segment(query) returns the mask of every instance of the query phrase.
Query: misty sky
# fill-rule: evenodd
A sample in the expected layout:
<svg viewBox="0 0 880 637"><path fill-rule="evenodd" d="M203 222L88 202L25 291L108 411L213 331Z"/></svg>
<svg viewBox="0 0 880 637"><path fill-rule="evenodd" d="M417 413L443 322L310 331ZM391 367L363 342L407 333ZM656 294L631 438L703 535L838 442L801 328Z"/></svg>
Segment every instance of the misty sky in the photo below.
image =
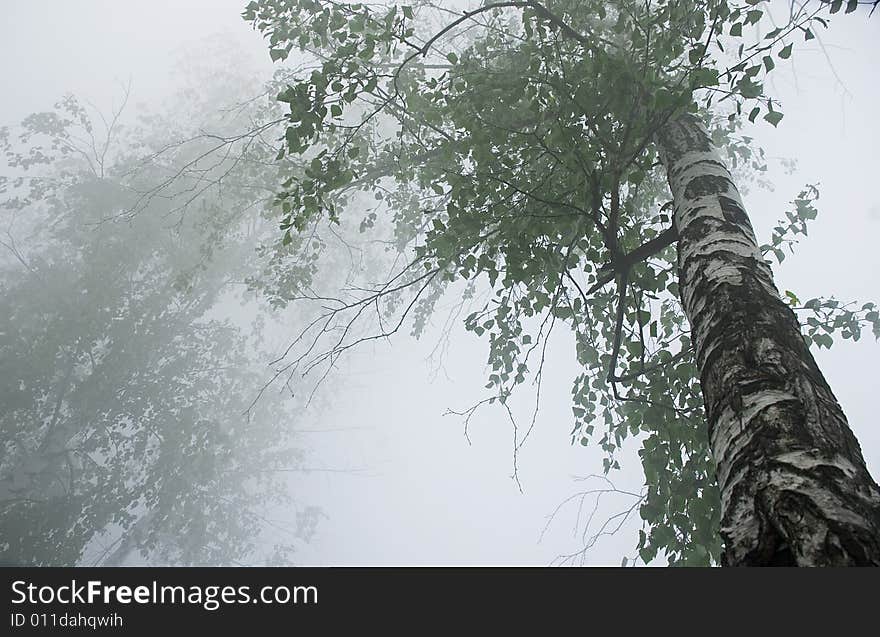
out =
<svg viewBox="0 0 880 637"><path fill-rule="evenodd" d="M443 415L447 408L462 410L479 400L485 380L486 343L456 328L442 370L431 357L444 318L439 314L435 329L415 343L403 332L391 343L367 347L351 356L350 369L329 391L334 407L312 417L308 427L328 431L306 434L318 470L294 481L328 515L298 559L309 564L543 564L580 548L581 536L574 532L576 506L565 507L539 543L548 515L568 496L603 485L596 479L580 481L575 478L601 472L601 456L596 449L569 446L571 380L577 371L565 333L552 338L537 428L517 458L523 493L512 479L512 432L504 413L484 411L470 422L470 446L462 433L462 419ZM880 16L868 21L866 9L836 18L818 43L797 43L791 63L778 66L768 91L781 99L785 118L777 130L763 122L750 132L768 153L772 191L753 187L744 197L761 243L805 183L820 184L819 215L795 255L774 270L780 290L794 290L801 299L830 294L842 300L880 301L880 250L875 246L880 225L880 196L874 186L880 174L880 123L876 115L880 96L874 66L880 54ZM48 109L63 94L70 91L107 109L118 96L119 82L132 82L132 102L157 104L173 85L175 65L185 50L196 50L217 33L240 46L244 62L267 77L273 69L261 37L239 18L242 0L131 1L115 0L6 0L0 25L0 69L3 79L0 124L11 124L32 111ZM815 355L843 407L876 480L880 475L880 430L876 423L878 345L867 332L860 343L842 342ZM619 564L623 555L633 556L639 522L637 512L615 536L602 538L585 557L588 564ZM622 458L623 471L611 475L619 488L637 491L643 482L632 444ZM608 515L626 508L632 500L619 495L596 513L594 531ZM788 175L779 159L797 159L797 171ZM525 415L533 399L522 395L516 404Z"/></svg>

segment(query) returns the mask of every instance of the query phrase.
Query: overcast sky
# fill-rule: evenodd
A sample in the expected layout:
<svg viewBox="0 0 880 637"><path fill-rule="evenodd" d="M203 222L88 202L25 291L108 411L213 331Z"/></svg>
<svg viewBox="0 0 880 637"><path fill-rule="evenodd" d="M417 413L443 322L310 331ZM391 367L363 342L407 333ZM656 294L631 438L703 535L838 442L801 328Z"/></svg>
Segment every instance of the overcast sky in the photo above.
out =
<svg viewBox="0 0 880 637"><path fill-rule="evenodd" d="M353 355L347 383L333 389L335 407L320 414L315 428L346 430L309 435L322 469L297 483L328 515L299 559L311 564L544 564L581 546L573 531L575 508L566 508L539 544L547 517L565 498L599 483L574 479L601 471L601 456L593 449L569 446L571 380L575 373L564 335L553 342L537 429L518 457L522 494L512 479L511 428L503 414L488 411L473 418L470 430L471 446L463 436L461 419L443 415L447 408L462 409L479 399L485 376L485 342L457 331L442 373L427 359L437 340L436 330L414 345L404 333L390 345L381 344ZM781 99L785 118L777 130L762 122L752 133L772 158L796 158L799 169L790 176L771 158L767 179L776 185L772 192L753 188L745 198L761 242L804 183L820 183L819 217L795 256L776 269L778 286L806 297L835 294L839 299L880 300L878 233L880 229L880 198L873 186L880 175L878 90L875 65L880 56L880 18L861 12L834 20L823 45L797 44L791 65L778 65L771 91ZM120 0L5 0L0 28L0 69L3 79L0 124L12 123L32 111L46 109L65 92L73 92L106 108L118 94L118 82L132 81L134 103L159 101L173 83L173 66L182 51L202 47L206 38L219 34L239 43L245 60L268 75L272 68L262 40L239 18L243 0L124 1ZM876 422L878 344L869 337L858 343L837 343L831 352L821 351L816 357L848 416L876 480L880 475L880 430ZM638 517L613 537L604 538L587 554L587 564L619 564L622 556L634 554ZM630 460L614 479L620 488L638 490L643 480L632 448ZM606 515L624 508L629 500L622 496L605 510Z"/></svg>

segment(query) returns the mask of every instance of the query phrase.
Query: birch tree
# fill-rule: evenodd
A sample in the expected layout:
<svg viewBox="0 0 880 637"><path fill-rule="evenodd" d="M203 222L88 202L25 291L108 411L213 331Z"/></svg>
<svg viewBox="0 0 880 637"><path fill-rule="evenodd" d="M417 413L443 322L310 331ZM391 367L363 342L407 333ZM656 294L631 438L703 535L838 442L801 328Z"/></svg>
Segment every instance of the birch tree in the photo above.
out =
<svg viewBox="0 0 880 637"><path fill-rule="evenodd" d="M68 95L51 110L30 115L18 126L0 129L0 146L8 165L0 179L0 463L0 562L21 565L117 565L132 561L159 564L287 563L294 548L309 538L320 515L318 508L292 498L290 475L301 470L307 456L296 433L293 402L275 394L253 404L266 378L260 347L268 308L251 306L239 315L254 321L243 326L224 316L248 276L259 280L263 263L254 251L268 226L258 214L272 184L271 146L250 135L235 133L273 114L268 100L251 100L245 108L222 112L216 106L252 96L241 76L217 73L215 60L208 70L217 84L195 80L181 93L167 99L165 110L142 111L134 122L121 106L107 117ZM280 507L292 512L293 525L273 518Z"/></svg>
<svg viewBox="0 0 880 637"><path fill-rule="evenodd" d="M465 320L466 328L489 339L488 395L462 414L467 420L483 405L506 409L514 425L514 457L535 422L517 424L507 399L530 376L539 389L547 337L559 324L569 328L582 372L573 382L573 442L599 444L606 453L605 472L617 468L616 453L627 436L639 436L647 488L637 507L644 522L637 547L644 562L661 553L672 563L743 565L880 565L880 490L869 474L855 438L808 348L831 346L831 332L857 340L865 326L880 334L875 306L844 305L831 297L800 302L795 293L776 289L770 266L815 215L816 188L804 188L765 245L757 241L737 186L765 166L741 127L745 119L777 126L783 118L780 104L763 89L768 74L791 56L795 42L813 40L832 14L853 12L858 2L805 5L774 16L761 0L707 2L527 0L463 4L416 2L405 6L299 0L255 0L243 14L267 37L272 60L295 59L299 69L277 98L290 106L279 162L295 157L305 168L288 172L275 197L285 245L322 227L344 226L357 211L362 232L392 228L394 248L407 257L389 279L356 294L301 293L328 309L291 346L286 368L307 372L333 363L358 342L391 336L409 320L418 335L444 290L453 289L474 309ZM375 333L354 329L375 309Z"/></svg>

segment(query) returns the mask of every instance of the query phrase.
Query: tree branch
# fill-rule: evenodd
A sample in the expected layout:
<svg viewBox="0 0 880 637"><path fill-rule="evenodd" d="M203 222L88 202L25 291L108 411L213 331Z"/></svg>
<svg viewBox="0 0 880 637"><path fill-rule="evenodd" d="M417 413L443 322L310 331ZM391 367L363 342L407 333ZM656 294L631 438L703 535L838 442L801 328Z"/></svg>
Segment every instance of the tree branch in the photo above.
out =
<svg viewBox="0 0 880 637"><path fill-rule="evenodd" d="M616 273L629 270L631 266L636 264L664 249L678 240L677 232L673 226L662 232L657 236L630 252L620 257L614 262L609 263L600 268L599 275L595 284L587 290L586 295L593 294L614 279Z"/></svg>

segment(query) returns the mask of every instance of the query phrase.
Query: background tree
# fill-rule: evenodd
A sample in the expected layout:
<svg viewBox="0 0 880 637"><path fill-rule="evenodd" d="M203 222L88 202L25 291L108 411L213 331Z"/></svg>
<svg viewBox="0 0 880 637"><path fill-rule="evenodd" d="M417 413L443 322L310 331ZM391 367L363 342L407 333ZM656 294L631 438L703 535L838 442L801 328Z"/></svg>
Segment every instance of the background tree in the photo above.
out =
<svg viewBox="0 0 880 637"><path fill-rule="evenodd" d="M3 258L0 262L0 427L3 436L0 457L0 560L7 563L44 565L119 564L129 560L177 564L286 563L297 543L309 539L320 516L319 508L292 499L290 474L302 469L307 456L295 431L301 401L273 393L254 401L266 383L264 341L269 307L243 292L247 278L259 282L264 264L255 250L271 227L259 216L275 178L273 145L259 139L274 110L268 99L245 101L262 88L229 71L217 83L216 60L210 66L212 81L198 75L162 110L125 125L123 106L106 118L68 96L49 112L32 114L15 130L3 129L2 145L10 167L2 182ZM280 507L297 511L295 528L277 520Z"/></svg>
<svg viewBox="0 0 880 637"><path fill-rule="evenodd" d="M459 10L427 3L381 8L352 3L316 3L309 0L262 0L250 3L244 14L268 37L272 59L284 59L297 47L313 62L278 97L290 105L285 152L309 159L306 173L290 175L277 197L286 242L325 223L341 224L343 208L364 190L381 202L360 223L366 230L387 212L406 263L391 278L357 299L342 298L296 342L306 345L288 364L306 371L328 363L357 343L394 334L412 312L417 332L444 288L456 280L487 281L493 295L465 321L470 330L489 334L490 396L477 405L506 402L531 370L540 383L547 334L560 322L572 329L584 373L574 381L574 439L587 443L600 422L606 472L615 466L614 453L628 435L644 435L641 454L649 490L639 510L648 527L639 540L641 559L651 560L661 549L673 563L877 563L880 496L842 414L799 334L798 324L776 291L763 253L782 259L781 247L814 216L812 189L804 190L763 251L757 244L734 182L712 147L725 142L733 166L750 159L751 148L734 137L741 112L777 125L783 116L761 85L778 60L790 58L794 36L812 39L825 11L838 12L843 3L799 9L755 43L743 38L743 28L760 23L767 10L758 3L494 2ZM808 314L807 342L829 346L823 327L857 339L863 323L879 326L871 303L856 311L831 300L814 299L802 305L792 293L789 302ZM395 316L371 336L355 336L353 327L368 309L382 307ZM728 329L744 330L756 340L735 343ZM531 429L514 425L516 450ZM721 120L712 119L713 102L724 102ZM673 205L663 204L667 179L672 187ZM334 338L326 348L317 345L328 332Z"/></svg>

